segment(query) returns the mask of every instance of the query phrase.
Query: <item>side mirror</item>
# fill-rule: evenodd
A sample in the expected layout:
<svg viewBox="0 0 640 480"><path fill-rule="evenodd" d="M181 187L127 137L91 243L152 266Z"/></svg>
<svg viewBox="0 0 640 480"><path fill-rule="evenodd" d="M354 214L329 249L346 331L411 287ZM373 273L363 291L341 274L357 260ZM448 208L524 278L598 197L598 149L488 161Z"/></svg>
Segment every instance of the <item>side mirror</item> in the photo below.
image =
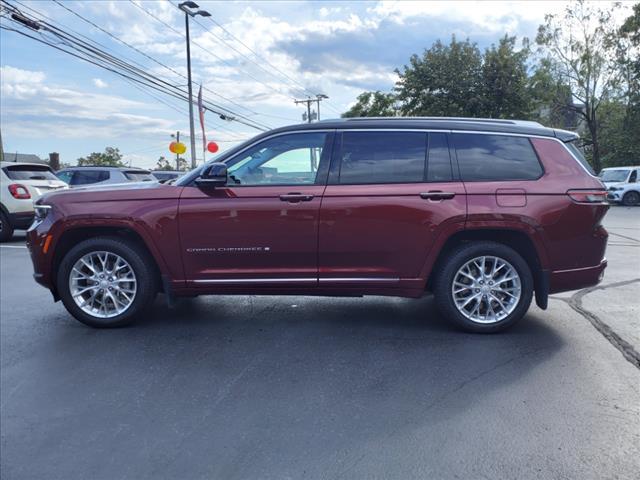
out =
<svg viewBox="0 0 640 480"><path fill-rule="evenodd" d="M228 176L226 164L217 162L209 165L203 170L200 176L194 181L198 186L207 187L223 186L227 184Z"/></svg>

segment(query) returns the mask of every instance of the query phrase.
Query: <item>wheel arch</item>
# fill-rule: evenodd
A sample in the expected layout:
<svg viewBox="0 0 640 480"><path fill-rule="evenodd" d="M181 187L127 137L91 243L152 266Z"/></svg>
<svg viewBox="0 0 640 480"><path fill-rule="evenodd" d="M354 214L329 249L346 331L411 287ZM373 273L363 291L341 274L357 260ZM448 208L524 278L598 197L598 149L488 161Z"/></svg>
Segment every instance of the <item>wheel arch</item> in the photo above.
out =
<svg viewBox="0 0 640 480"><path fill-rule="evenodd" d="M91 226L80 226L73 228L66 229L57 241L53 250L54 254L52 258L52 271L57 272L62 260L69 250L79 243L85 240L100 237L111 237L123 239L132 242L146 253L151 262L158 279L158 286L162 288L161 278L166 269L163 271L164 263L159 255L144 237L135 229L125 225L115 226L105 226L93 225ZM53 296L57 295L56 274L52 275L52 282L55 290Z"/></svg>
<svg viewBox="0 0 640 480"><path fill-rule="evenodd" d="M490 241L502 244L511 248L523 257L530 269L534 280L534 286L536 298L536 302L540 308L546 309L547 305L549 285L548 272L545 268L546 260L545 252L531 237L530 233L518 229L508 228L479 228L459 231L453 234L446 239L433 263L427 278L426 289L431 291L435 277L453 249L464 243L479 241Z"/></svg>

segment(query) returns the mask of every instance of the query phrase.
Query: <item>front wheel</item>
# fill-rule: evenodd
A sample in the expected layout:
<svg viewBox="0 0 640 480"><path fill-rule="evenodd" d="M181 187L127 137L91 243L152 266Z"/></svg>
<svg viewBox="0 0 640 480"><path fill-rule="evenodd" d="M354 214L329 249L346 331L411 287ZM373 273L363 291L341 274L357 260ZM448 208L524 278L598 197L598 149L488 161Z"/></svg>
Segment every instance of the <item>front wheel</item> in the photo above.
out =
<svg viewBox="0 0 640 480"><path fill-rule="evenodd" d="M157 288L155 273L148 255L136 243L113 237L99 237L81 242L69 251L64 257L58 270L57 281L58 292L67 310L79 321L93 327L117 327L131 323L154 299Z"/></svg>
<svg viewBox="0 0 640 480"><path fill-rule="evenodd" d="M635 191L629 191L624 195L622 199L622 203L626 206L635 206L639 204L640 204L640 193Z"/></svg>
<svg viewBox="0 0 640 480"><path fill-rule="evenodd" d="M434 291L438 308L448 318L467 331L485 333L501 331L510 326L522 318L529 308L533 295L533 281L531 272L525 260L514 250L502 244L484 241L465 244L454 249L450 254L436 280Z"/></svg>

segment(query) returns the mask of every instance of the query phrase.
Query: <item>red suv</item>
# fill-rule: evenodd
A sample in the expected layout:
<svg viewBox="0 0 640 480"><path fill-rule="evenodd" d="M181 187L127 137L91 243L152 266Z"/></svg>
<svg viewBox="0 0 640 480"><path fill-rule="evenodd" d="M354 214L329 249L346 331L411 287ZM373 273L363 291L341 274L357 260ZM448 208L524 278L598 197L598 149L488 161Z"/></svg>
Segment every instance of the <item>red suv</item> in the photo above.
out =
<svg viewBox="0 0 640 480"><path fill-rule="evenodd" d="M36 219L27 236L37 280L80 321L96 328L129 324L161 291L169 298L207 294L289 294L339 296L380 295L418 297L433 291L439 311L465 329L477 332L495 332L513 324L526 313L535 294L537 306L546 309L548 294L596 285L604 275L607 234L600 222L608 209L605 190L573 143L578 137L574 133L547 128L533 122L450 118L384 118L338 120L287 127L267 132L223 154L170 185L154 183L76 189L48 194L38 203Z"/></svg>

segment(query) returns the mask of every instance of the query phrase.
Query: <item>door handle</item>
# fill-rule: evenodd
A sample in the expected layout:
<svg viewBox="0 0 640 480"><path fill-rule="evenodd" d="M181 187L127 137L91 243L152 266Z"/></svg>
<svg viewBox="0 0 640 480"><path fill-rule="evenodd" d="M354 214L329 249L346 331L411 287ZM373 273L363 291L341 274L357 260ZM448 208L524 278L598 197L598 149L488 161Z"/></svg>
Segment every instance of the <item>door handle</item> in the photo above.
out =
<svg viewBox="0 0 640 480"><path fill-rule="evenodd" d="M290 193L284 194L279 196L280 200L292 203L311 201L314 197L314 195L310 195L298 193Z"/></svg>
<svg viewBox="0 0 640 480"><path fill-rule="evenodd" d="M455 193L453 192L433 191L429 191L424 193L420 193L420 198L427 200L444 200L451 199L455 197Z"/></svg>

